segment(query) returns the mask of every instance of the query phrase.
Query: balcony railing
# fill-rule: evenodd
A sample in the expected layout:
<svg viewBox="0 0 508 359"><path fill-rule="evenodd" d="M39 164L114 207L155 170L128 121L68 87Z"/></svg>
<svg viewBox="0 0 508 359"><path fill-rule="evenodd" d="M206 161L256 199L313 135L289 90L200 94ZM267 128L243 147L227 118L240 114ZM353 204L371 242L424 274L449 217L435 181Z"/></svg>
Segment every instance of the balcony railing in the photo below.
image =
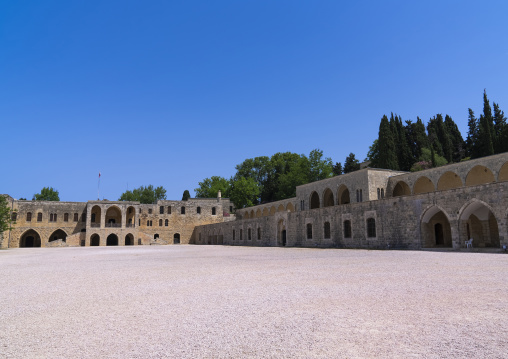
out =
<svg viewBox="0 0 508 359"><path fill-rule="evenodd" d="M91 223L91 227L94 228L99 228L100 227L100 223Z"/></svg>
<svg viewBox="0 0 508 359"><path fill-rule="evenodd" d="M106 223L105 226L107 228L120 228L121 226L121 224L119 223Z"/></svg>
<svg viewBox="0 0 508 359"><path fill-rule="evenodd" d="M131 223L126 224L126 227L129 228L134 228L135 226L135 224Z"/></svg>

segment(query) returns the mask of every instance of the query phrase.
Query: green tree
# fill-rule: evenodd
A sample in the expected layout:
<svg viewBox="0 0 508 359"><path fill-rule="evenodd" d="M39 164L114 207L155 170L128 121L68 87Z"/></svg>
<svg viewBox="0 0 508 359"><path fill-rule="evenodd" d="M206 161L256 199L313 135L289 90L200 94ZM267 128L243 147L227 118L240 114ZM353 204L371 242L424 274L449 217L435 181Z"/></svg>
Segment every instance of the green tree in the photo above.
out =
<svg viewBox="0 0 508 359"><path fill-rule="evenodd" d="M465 147L465 142L456 124L450 116L446 114L444 122L444 126L449 137L451 141L452 155L451 162L460 162L464 158L466 154Z"/></svg>
<svg viewBox="0 0 508 359"><path fill-rule="evenodd" d="M323 159L323 150L315 149L310 152L308 159L309 159L309 177L308 181L312 182L332 177L333 175L333 164L331 158L327 157Z"/></svg>
<svg viewBox="0 0 508 359"><path fill-rule="evenodd" d="M398 164L395 144L395 140L393 134L390 124L386 115L384 115L381 120L379 129L378 142L378 150L379 156L376 160L376 166L380 168L398 170Z"/></svg>
<svg viewBox="0 0 508 359"><path fill-rule="evenodd" d="M448 163L446 159L444 157L440 156L434 152L432 148L431 149L427 148L423 148L422 151L422 155L419 159L420 162L432 163L432 167L437 167L442 166Z"/></svg>
<svg viewBox="0 0 508 359"><path fill-rule="evenodd" d="M143 204L151 204L155 203L159 200L166 200L166 190L161 186L154 188L152 184L148 186L141 186L131 191L129 189L120 196L119 201L137 201Z"/></svg>
<svg viewBox="0 0 508 359"><path fill-rule="evenodd" d="M258 198L260 193L260 189L258 184L253 178L249 177L239 177L231 181L231 191L230 198L237 208L243 208L252 206L255 204L253 199Z"/></svg>
<svg viewBox="0 0 508 359"><path fill-rule="evenodd" d="M446 128L444 124L443 118L441 114L438 114L428 121L427 130L429 134L430 143L433 148L437 154L446 158L448 162L452 162L453 153L453 149L452 142Z"/></svg>
<svg viewBox="0 0 508 359"><path fill-rule="evenodd" d="M379 158L379 141L380 140L376 139L372 142L374 143L369 147L369 151L367 152L366 161L370 161L370 167L377 168L378 166L377 162ZM342 167L341 165L341 169L342 171Z"/></svg>
<svg viewBox="0 0 508 359"><path fill-rule="evenodd" d="M343 172L343 170L341 162L336 162L334 166L333 167L333 172L334 176L337 176L342 174Z"/></svg>
<svg viewBox="0 0 508 359"><path fill-rule="evenodd" d="M348 173L359 170L360 168L360 164L358 160L356 158L354 153L350 153L346 159L345 162L344 169L344 173Z"/></svg>
<svg viewBox="0 0 508 359"><path fill-rule="evenodd" d="M31 200L42 201L60 201L59 195L58 191L51 187L44 187L41 191L40 193L36 194L33 195L33 199Z"/></svg>
<svg viewBox="0 0 508 359"><path fill-rule="evenodd" d="M398 116L393 117L393 112L392 114L392 119L394 122L396 131L394 134L394 138L396 138L397 142L396 150L397 154L397 160L399 169L405 171L409 171L412 165L415 161L411 154L411 152L408 143L408 136L405 127L403 126L401 118Z"/></svg>
<svg viewBox="0 0 508 359"><path fill-rule="evenodd" d="M468 134L466 140L466 155L472 158L476 158L480 157L478 145L479 133L478 122L474 115L474 111L470 108L468 110Z"/></svg>
<svg viewBox="0 0 508 359"><path fill-rule="evenodd" d="M494 154L494 148L491 128L489 123L489 119L482 115L480 115L478 129L478 146L477 144L478 152L478 157L482 157L492 155Z"/></svg>
<svg viewBox="0 0 508 359"><path fill-rule="evenodd" d="M206 178L201 182L198 183L199 187L194 190L196 194L196 198L216 198L220 189L222 196L229 197L229 193L231 186L230 181L222 177L218 176L213 176L210 178Z"/></svg>
<svg viewBox="0 0 508 359"><path fill-rule="evenodd" d="M494 149L495 153L500 153L504 152L508 150L508 144L503 138L503 133L507 127L506 123L507 119L504 115L504 112L500 110L499 105L493 102L494 112L494 126L495 138Z"/></svg>
<svg viewBox="0 0 508 359"><path fill-rule="evenodd" d="M182 197L182 201L186 201L191 198L190 193L188 190L184 190Z"/></svg>
<svg viewBox="0 0 508 359"><path fill-rule="evenodd" d="M4 195L0 195L0 234L11 229L12 220L11 213L11 209L9 208L9 204L7 199Z"/></svg>
<svg viewBox="0 0 508 359"><path fill-rule="evenodd" d="M494 120L490 103L487 97L486 91L484 88L483 101L484 102L483 109L484 125L482 125L486 128L484 129L489 131L492 144L496 141L496 137L494 125ZM487 138L486 134L484 138ZM489 147L488 143L486 147ZM480 116L480 120L481 122L481 118ZM488 149L485 150L489 151Z"/></svg>

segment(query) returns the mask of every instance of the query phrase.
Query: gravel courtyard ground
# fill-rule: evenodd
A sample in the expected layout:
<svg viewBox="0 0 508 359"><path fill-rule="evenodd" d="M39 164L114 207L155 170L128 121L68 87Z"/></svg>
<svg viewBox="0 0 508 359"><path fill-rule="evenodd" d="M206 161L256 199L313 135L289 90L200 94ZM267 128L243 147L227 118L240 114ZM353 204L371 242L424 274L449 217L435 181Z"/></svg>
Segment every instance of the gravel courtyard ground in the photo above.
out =
<svg viewBox="0 0 508 359"><path fill-rule="evenodd" d="M508 255L477 253L278 248L262 248L182 245L170 246L16 249L0 251L0 358L7 358L373 358L444 358L508 358Z"/></svg>

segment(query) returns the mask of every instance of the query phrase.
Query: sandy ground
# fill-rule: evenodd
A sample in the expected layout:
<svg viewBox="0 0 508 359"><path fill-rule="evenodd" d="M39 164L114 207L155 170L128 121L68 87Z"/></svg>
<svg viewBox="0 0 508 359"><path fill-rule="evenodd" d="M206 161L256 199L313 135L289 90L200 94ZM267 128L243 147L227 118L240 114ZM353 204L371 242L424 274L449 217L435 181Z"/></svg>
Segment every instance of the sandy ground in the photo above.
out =
<svg viewBox="0 0 508 359"><path fill-rule="evenodd" d="M0 251L0 358L294 358L444 358L508 358L508 255L476 253L275 248L182 246L15 249Z"/></svg>

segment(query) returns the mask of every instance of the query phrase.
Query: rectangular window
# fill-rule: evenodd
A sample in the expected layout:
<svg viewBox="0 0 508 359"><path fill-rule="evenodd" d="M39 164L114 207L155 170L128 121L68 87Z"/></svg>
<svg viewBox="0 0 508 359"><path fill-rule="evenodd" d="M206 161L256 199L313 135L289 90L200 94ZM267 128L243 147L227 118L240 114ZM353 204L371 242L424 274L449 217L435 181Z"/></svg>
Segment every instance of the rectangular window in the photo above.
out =
<svg viewBox="0 0 508 359"><path fill-rule="evenodd" d="M171 206L168 206L167 211L168 214L171 214Z"/></svg>
<svg viewBox="0 0 508 359"><path fill-rule="evenodd" d="M329 239L331 236L330 224L329 222L325 222L324 225L324 237L325 239Z"/></svg>
<svg viewBox="0 0 508 359"><path fill-rule="evenodd" d="M184 215L185 213L185 208L183 205L181 208L181 214Z"/></svg>
<svg viewBox="0 0 508 359"><path fill-rule="evenodd" d="M81 220L81 222L86 222L86 213L82 213Z"/></svg>
<svg viewBox="0 0 508 359"><path fill-rule="evenodd" d="M42 220L42 214L40 211L37 215L37 222L41 222Z"/></svg>
<svg viewBox="0 0 508 359"><path fill-rule="evenodd" d="M212 207L212 215L216 215L216 208L214 207Z"/></svg>
<svg viewBox="0 0 508 359"><path fill-rule="evenodd" d="M240 229L240 238L239 239L240 241L243 240L243 229Z"/></svg>
<svg viewBox="0 0 508 359"><path fill-rule="evenodd" d="M351 230L351 222L349 220L345 220L347 221L344 221L344 237L347 238L351 238L352 235Z"/></svg>
<svg viewBox="0 0 508 359"><path fill-rule="evenodd" d="M312 224L308 223L310 224L307 224L307 239L312 239Z"/></svg>
<svg viewBox="0 0 508 359"><path fill-rule="evenodd" d="M17 212L12 212L11 216L11 220L15 222L17 218Z"/></svg>
<svg viewBox="0 0 508 359"><path fill-rule="evenodd" d="M235 230L233 230L233 242L235 239Z"/></svg>
<svg viewBox="0 0 508 359"><path fill-rule="evenodd" d="M52 222L53 222L53 213L50 213L50 216L49 221Z"/></svg>
<svg viewBox="0 0 508 359"><path fill-rule="evenodd" d="M376 237L376 227L375 220L374 218L371 218L367 219L367 236L371 238Z"/></svg>
<svg viewBox="0 0 508 359"><path fill-rule="evenodd" d="M160 214L164 214L164 206L160 206Z"/></svg>
<svg viewBox="0 0 508 359"><path fill-rule="evenodd" d="M55 223L57 220L57 215L55 212L54 217L53 219Z"/></svg>
<svg viewBox="0 0 508 359"><path fill-rule="evenodd" d="M27 222L31 222L32 217L32 213L30 212L28 212L26 216L26 220Z"/></svg>
<svg viewBox="0 0 508 359"><path fill-rule="evenodd" d="M68 222L69 218L69 214L68 213L64 213L64 222Z"/></svg>
<svg viewBox="0 0 508 359"><path fill-rule="evenodd" d="M152 210L150 207L148 210L148 214L152 214Z"/></svg>
<svg viewBox="0 0 508 359"><path fill-rule="evenodd" d="M257 239L260 240L261 238L261 230L259 226L257 229Z"/></svg>
<svg viewBox="0 0 508 359"><path fill-rule="evenodd" d="M248 228L248 240L251 240L251 228Z"/></svg>
<svg viewBox="0 0 508 359"><path fill-rule="evenodd" d="M73 221L76 222L78 222L78 213L74 213Z"/></svg>
<svg viewBox="0 0 508 359"><path fill-rule="evenodd" d="M201 207L197 207L197 214L201 214Z"/></svg>

